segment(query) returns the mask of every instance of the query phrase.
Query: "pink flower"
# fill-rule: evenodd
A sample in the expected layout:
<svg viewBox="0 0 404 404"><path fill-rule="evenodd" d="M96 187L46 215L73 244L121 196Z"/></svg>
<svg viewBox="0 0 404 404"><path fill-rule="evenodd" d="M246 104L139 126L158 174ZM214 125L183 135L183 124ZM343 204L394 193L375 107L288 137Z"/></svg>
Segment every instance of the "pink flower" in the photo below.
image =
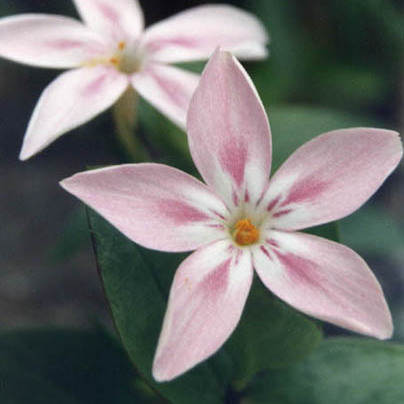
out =
<svg viewBox="0 0 404 404"><path fill-rule="evenodd" d="M20 158L24 160L39 152L61 135L90 120L114 104L129 86L133 87L138 93L179 126L185 127L186 113L191 96L197 85L199 76L167 64L172 63L202 60L209 57L218 44L245 59L260 59L266 56L267 35L263 27L255 17L248 13L231 6L221 5L200 6L180 13L145 30L143 15L137 0L73 0L85 24L73 19L61 16L40 14L28 14L0 19L0 56L19 62L39 67L62 68L73 68L58 77L44 90L34 111L26 132Z"/></svg>
<svg viewBox="0 0 404 404"><path fill-rule="evenodd" d="M130 239L149 248L165 251L195 251L178 268L171 289L167 310L154 361L153 374L158 381L170 380L196 365L218 350L234 330L241 316L253 278L253 268L270 291L295 308L309 315L354 331L382 339L392 335L392 319L380 285L364 261L352 250L338 243L304 233L299 230L339 219L358 209L379 187L401 160L402 147L397 133L386 130L359 128L334 131L319 136L298 149L268 181L271 163L271 134L266 114L251 81L239 63L227 52L216 52L206 67L190 105L188 116L189 146L195 163L207 185L181 171L159 164L140 164L111 167L78 174L61 182L62 186L101 214Z"/></svg>

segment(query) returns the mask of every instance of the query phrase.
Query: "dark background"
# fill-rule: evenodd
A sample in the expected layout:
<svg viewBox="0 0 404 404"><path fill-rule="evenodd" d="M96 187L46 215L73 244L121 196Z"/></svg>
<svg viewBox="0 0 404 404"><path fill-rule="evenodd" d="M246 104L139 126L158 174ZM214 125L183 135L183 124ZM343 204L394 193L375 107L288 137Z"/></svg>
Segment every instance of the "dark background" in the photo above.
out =
<svg viewBox="0 0 404 404"><path fill-rule="evenodd" d="M57 75L58 71L32 68L0 60L0 322L0 328L9 328L55 324L67 326L89 325L97 318L108 322L109 315L97 275L83 212L78 203L58 186L58 181L90 166L113 164L124 161L116 142L109 112L61 138L40 154L25 162L17 161L27 123L41 91ZM404 131L404 105L403 2L389 0L341 1L307 0L258 0L225 2L253 11L264 21L271 36L271 56L267 61L246 64L271 116L271 106L307 106L307 119L320 119L324 111L352 114L366 126L371 121L375 126ZM369 263L382 284L393 312L397 339L404 339L404 242L404 208L404 173L402 164L374 199L388 213L390 222L381 217L369 217L373 231L381 240L380 247L364 247L360 252ZM24 13L50 13L77 16L71 0L1 0L0 16ZM178 1L149 0L141 2L148 25L184 9L207 2L187 0ZM362 223L365 237L369 223ZM355 234L361 235L361 227Z"/></svg>

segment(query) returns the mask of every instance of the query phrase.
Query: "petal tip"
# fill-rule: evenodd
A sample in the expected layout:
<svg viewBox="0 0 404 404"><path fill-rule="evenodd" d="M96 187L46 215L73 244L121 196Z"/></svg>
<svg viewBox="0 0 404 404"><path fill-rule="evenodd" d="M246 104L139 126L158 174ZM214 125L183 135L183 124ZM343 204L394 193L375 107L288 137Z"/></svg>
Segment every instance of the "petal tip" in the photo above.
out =
<svg viewBox="0 0 404 404"><path fill-rule="evenodd" d="M59 180L59 185L66 191L73 195L78 196L77 193L77 188L75 193L75 185L77 185L77 181L76 180L77 176L84 173L78 173L80 174L76 174L70 177L68 177L60 181ZM85 171L84 175L86 173Z"/></svg>
<svg viewBox="0 0 404 404"><path fill-rule="evenodd" d="M400 133L396 132L397 131L392 131L391 133L395 140L397 149L400 151L400 154L402 157L403 153L403 144L402 139Z"/></svg>
<svg viewBox="0 0 404 404"><path fill-rule="evenodd" d="M25 153L22 151L21 151L18 158L20 161L24 161L28 160L31 156L30 155Z"/></svg>
<svg viewBox="0 0 404 404"><path fill-rule="evenodd" d="M393 329L389 329L391 330L387 330L384 332L379 334L377 337L380 340L387 340L392 338L393 334Z"/></svg>
<svg viewBox="0 0 404 404"><path fill-rule="evenodd" d="M81 172L83 173L78 173L64 179L59 182L60 187L64 189L65 191L82 200L82 196L88 191L86 188L85 180L90 172ZM84 185L83 183L84 180Z"/></svg>
<svg viewBox="0 0 404 404"><path fill-rule="evenodd" d="M394 330L393 320L387 303L385 299L382 291L380 285L379 286L381 294L381 301L379 304L379 309L377 310L379 314L374 316L373 320L365 323L360 324L358 329L352 327L347 327L347 328L365 335L375 338L379 340L386 340L392 338Z"/></svg>
<svg viewBox="0 0 404 404"><path fill-rule="evenodd" d="M386 340L392 338L394 330L394 327L390 311L388 311L386 322L383 327L382 327L374 334L377 339L382 340Z"/></svg>
<svg viewBox="0 0 404 404"><path fill-rule="evenodd" d="M59 184L64 190L68 191L68 184L66 184L70 181L69 180L72 177L66 178L60 181L59 180Z"/></svg>
<svg viewBox="0 0 404 404"><path fill-rule="evenodd" d="M28 147L26 142L24 142L19 155L19 160L21 161L25 161L34 156L38 151Z"/></svg>
<svg viewBox="0 0 404 404"><path fill-rule="evenodd" d="M170 380L170 378L166 375L157 367L155 367L153 366L152 374L155 381L160 382L158 383L166 382Z"/></svg>
<svg viewBox="0 0 404 404"><path fill-rule="evenodd" d="M393 159L393 169L397 166L402 158L403 154L403 145L402 140L400 135L397 131L382 129L383 130L377 129L375 129L375 133L379 132L380 133L384 135L386 139L386 144L389 140L389 150L390 154ZM390 138L388 141L388 137Z"/></svg>
<svg viewBox="0 0 404 404"><path fill-rule="evenodd" d="M219 46L217 46L214 51L210 59L206 65L204 70L206 70L208 66L213 64L220 63L221 60L231 58L233 57L230 51L222 50L223 49Z"/></svg>
<svg viewBox="0 0 404 404"><path fill-rule="evenodd" d="M153 378L159 383L168 382L172 380L181 375L187 371L187 369L185 369L178 371L178 368L177 370L173 370L173 368L169 366L164 366L160 360L160 354L157 358L157 354L153 364L152 371Z"/></svg>

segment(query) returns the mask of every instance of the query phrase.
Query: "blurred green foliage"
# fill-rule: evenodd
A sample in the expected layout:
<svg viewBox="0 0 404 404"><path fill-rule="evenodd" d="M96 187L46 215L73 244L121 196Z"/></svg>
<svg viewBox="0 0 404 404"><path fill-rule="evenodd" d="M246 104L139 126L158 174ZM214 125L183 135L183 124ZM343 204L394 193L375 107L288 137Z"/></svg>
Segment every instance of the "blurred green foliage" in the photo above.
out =
<svg viewBox="0 0 404 404"><path fill-rule="evenodd" d="M404 229L400 227L394 217L381 205L373 203L364 206L354 214L342 220L340 224L340 229L342 240L348 245L360 253L367 254L375 254L382 252L393 259L398 253L402 251L404 244Z"/></svg>
<svg viewBox="0 0 404 404"><path fill-rule="evenodd" d="M403 6L389 0L349 1L333 1L311 0L303 2L296 0L281 1L271 0L257 0L253 2L244 1L245 6L261 17L271 35L271 57L264 63L258 63L253 66L252 75L265 103L292 102L296 101L343 109L350 112L355 111L376 113L395 127L394 121L400 108L397 102L400 89L396 84L400 82L403 67L404 33L404 19Z"/></svg>
<svg viewBox="0 0 404 404"><path fill-rule="evenodd" d="M161 401L151 392L145 389L141 380L137 378L136 374L119 344L102 330L98 328L93 330L81 331L58 329L47 329L23 330L4 332L0 333L0 403L5 404L40 404L49 403L72 404L113 403L128 404L132 403L143 404L155 404Z"/></svg>
<svg viewBox="0 0 404 404"><path fill-rule="evenodd" d="M362 339L339 338L326 340L311 356L293 368L284 371L268 372L258 376L243 394L243 404L356 404L396 404L404 402L404 392L402 380L404 372L404 347L397 345Z"/></svg>

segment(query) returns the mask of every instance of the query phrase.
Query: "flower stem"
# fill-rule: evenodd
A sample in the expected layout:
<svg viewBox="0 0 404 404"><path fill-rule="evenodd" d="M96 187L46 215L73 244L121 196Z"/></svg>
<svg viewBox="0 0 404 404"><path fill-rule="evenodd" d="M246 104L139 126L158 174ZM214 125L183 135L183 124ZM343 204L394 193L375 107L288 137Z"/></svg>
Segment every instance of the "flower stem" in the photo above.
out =
<svg viewBox="0 0 404 404"><path fill-rule="evenodd" d="M146 148L136 135L137 123L138 96L133 88L129 87L113 107L113 114L118 140L125 152L132 160L137 162L150 160L150 156Z"/></svg>

